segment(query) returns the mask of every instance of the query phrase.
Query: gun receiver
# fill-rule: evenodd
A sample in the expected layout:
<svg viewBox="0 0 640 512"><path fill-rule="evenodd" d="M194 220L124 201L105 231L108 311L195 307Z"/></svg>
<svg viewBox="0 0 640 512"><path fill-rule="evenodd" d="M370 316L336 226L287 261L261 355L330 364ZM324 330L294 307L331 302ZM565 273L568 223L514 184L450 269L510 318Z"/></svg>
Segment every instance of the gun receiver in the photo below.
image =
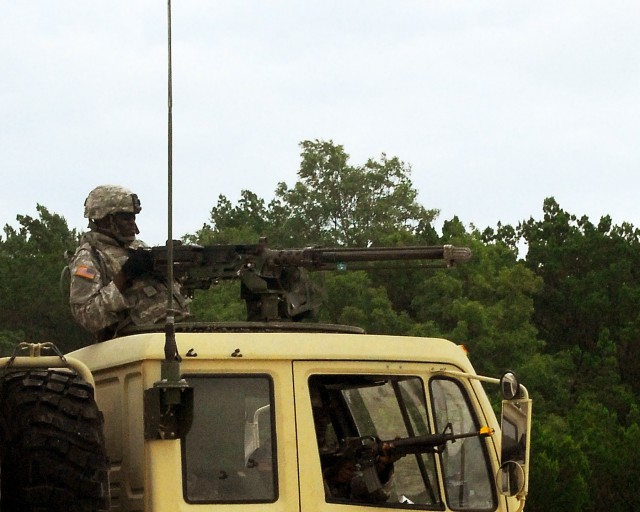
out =
<svg viewBox="0 0 640 512"><path fill-rule="evenodd" d="M247 303L248 321L298 320L317 309L319 303L317 289L308 276L309 271L358 269L363 267L350 267L351 263L388 261L425 260L441 262L440 266L450 267L459 261L465 261L471 258L471 249L449 245L437 246L347 248L325 248L315 247L275 250L267 247L266 239L262 238L258 244L222 245L201 246L197 245L187 245L174 241L173 252L173 274L190 294L195 289L206 289L222 280L241 279L241 296ZM166 245L151 248L154 272L166 276L168 261Z"/></svg>

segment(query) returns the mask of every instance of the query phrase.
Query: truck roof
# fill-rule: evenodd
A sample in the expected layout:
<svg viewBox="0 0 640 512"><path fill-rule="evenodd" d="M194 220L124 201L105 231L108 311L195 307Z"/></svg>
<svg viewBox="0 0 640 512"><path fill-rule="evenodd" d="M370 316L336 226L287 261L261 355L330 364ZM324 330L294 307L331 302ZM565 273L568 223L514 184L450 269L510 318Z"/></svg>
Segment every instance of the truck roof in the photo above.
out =
<svg viewBox="0 0 640 512"><path fill-rule="evenodd" d="M223 360L241 357L245 360L337 360L411 362L427 362L437 364L454 364L465 371L473 373L472 367L468 359L464 348L445 339L401 336L357 334L346 332L175 332L178 351L185 361L191 358L202 360ZM74 351L68 355L84 362L93 371L116 365L127 364L145 360L164 360L164 356L165 332L147 332L122 337L96 344Z"/></svg>

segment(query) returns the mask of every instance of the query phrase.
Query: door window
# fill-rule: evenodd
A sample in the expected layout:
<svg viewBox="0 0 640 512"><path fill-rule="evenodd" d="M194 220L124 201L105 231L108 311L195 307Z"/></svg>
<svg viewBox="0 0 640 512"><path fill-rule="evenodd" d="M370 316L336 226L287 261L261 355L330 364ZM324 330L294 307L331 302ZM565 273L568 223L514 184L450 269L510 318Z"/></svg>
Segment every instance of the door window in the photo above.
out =
<svg viewBox="0 0 640 512"><path fill-rule="evenodd" d="M394 503L415 504L428 508L443 509L438 487L433 450L407 454L397 452L386 455L379 451L385 441L425 435L430 433L426 409L424 388L420 378L412 376L314 375L309 381L312 406L327 500L351 503Z"/></svg>
<svg viewBox="0 0 640 512"><path fill-rule="evenodd" d="M194 391L194 410L192 427L182 442L184 495L187 502L200 503L274 502L277 498L273 397L272 380L267 375L199 376L186 376Z"/></svg>

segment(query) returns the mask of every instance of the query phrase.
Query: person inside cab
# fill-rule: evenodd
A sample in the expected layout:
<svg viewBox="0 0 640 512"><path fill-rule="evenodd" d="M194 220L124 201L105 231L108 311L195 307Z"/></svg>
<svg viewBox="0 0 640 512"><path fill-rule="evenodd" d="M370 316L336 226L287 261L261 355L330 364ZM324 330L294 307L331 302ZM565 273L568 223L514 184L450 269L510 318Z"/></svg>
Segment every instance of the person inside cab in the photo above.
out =
<svg viewBox="0 0 640 512"><path fill-rule="evenodd" d="M339 391L328 389L316 383L310 387L310 392L314 422L320 455L326 499L350 500L371 503L386 502L390 497L393 484L394 463L395 459L383 453L369 453L364 457L368 462L347 448L341 440L347 436L350 429L346 405L341 403Z"/></svg>

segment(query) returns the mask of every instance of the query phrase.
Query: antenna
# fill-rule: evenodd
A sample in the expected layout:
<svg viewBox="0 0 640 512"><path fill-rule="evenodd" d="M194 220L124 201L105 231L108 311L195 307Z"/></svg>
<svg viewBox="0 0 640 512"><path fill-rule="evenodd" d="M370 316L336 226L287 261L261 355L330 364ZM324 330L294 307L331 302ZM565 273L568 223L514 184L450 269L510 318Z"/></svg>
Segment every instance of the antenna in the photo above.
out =
<svg viewBox="0 0 640 512"><path fill-rule="evenodd" d="M168 236L166 244L167 250L167 288L168 292L164 350L166 358L161 361L160 380L155 382L153 387L144 391L144 412L145 440L155 440L160 439L175 440L185 435L191 426L193 409L193 390L184 379L180 378L180 366L181 358L178 352L175 334L175 317L173 307L173 263L174 259L172 233L172 84L171 61L171 0L167 0L168 35Z"/></svg>
<svg viewBox="0 0 640 512"><path fill-rule="evenodd" d="M173 306L173 285L174 281L173 270L173 235L172 222L173 212L172 189L173 175L172 171L173 163L172 145L173 141L172 118L172 58L171 35L171 0L167 0L167 22L168 44L168 71L167 75L168 95L168 158L167 175L168 179L167 188L168 195L167 200L167 241L166 241L168 264L167 265L167 309L165 329L165 359L168 361L174 360L179 361L181 360L177 347L175 336L175 318Z"/></svg>

